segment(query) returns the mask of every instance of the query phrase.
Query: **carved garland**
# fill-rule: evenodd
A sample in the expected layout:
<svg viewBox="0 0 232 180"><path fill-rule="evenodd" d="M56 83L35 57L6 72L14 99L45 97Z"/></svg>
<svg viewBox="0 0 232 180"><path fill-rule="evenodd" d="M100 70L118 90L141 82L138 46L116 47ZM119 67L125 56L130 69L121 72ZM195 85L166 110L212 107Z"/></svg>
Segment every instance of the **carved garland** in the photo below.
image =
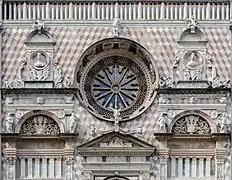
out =
<svg viewBox="0 0 232 180"><path fill-rule="evenodd" d="M171 132L175 134L210 134L211 132L210 126L209 125L207 121L201 117L196 115L190 115L182 117L175 122L172 128Z"/></svg>
<svg viewBox="0 0 232 180"><path fill-rule="evenodd" d="M37 134L59 134L60 132L60 130L58 124L51 118L45 115L37 115L29 118L25 121L21 127L20 133L23 134L30 134L28 135Z"/></svg>

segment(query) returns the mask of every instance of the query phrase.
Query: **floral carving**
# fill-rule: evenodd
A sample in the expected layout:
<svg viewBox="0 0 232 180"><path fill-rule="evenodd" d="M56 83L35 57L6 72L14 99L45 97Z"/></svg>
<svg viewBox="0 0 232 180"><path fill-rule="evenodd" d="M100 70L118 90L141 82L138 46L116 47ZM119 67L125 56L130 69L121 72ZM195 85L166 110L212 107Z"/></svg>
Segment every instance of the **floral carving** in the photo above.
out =
<svg viewBox="0 0 232 180"><path fill-rule="evenodd" d="M23 124L20 131L21 134L59 134L60 130L58 124L51 118L47 116L43 115L35 115L37 116L33 116L27 119Z"/></svg>
<svg viewBox="0 0 232 180"><path fill-rule="evenodd" d="M121 139L117 137L114 137L110 142L104 143L100 143L100 147L132 147L132 143L129 143L125 142Z"/></svg>
<svg viewBox="0 0 232 180"><path fill-rule="evenodd" d="M172 133L179 134L210 134L211 132L210 127L207 121L200 117L201 116L193 115L187 115L189 116L185 116L177 120L174 124L172 128Z"/></svg>

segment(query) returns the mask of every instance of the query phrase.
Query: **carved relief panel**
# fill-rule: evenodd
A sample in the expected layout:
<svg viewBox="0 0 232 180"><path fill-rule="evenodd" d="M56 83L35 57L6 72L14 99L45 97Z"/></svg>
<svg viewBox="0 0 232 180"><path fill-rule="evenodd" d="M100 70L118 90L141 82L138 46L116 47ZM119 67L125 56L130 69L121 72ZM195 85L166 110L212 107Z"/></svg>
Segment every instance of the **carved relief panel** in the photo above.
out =
<svg viewBox="0 0 232 180"><path fill-rule="evenodd" d="M51 36L45 28L43 22L41 22L35 26L36 22L33 26L34 29L30 32L25 43L26 47L26 63L24 75L25 76L24 78L27 86L29 86L30 82L50 82L54 80L54 71L56 65L57 67L57 63L54 57L54 47L55 43ZM52 85L50 84L49 88Z"/></svg>

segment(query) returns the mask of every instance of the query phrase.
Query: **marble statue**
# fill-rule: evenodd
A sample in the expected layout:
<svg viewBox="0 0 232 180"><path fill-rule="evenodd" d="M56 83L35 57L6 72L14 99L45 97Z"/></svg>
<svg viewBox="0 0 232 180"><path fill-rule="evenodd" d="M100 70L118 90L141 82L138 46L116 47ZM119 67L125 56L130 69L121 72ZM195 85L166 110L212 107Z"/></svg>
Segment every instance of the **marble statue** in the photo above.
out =
<svg viewBox="0 0 232 180"><path fill-rule="evenodd" d="M228 121L226 113L224 113L220 116L218 125L219 127L219 132L222 133L228 133L229 129L228 125Z"/></svg>
<svg viewBox="0 0 232 180"><path fill-rule="evenodd" d="M162 116L164 115L162 115L158 122L159 130L160 133L166 133L166 121L164 117Z"/></svg>
<svg viewBox="0 0 232 180"><path fill-rule="evenodd" d="M190 33L196 33L196 28L198 28L198 23L196 19L195 20L193 16L187 21L188 25L189 30L190 28Z"/></svg>
<svg viewBox="0 0 232 180"><path fill-rule="evenodd" d="M119 19L115 18L113 22L113 29L114 37L118 37L119 35L120 26L120 22Z"/></svg>
<svg viewBox="0 0 232 180"><path fill-rule="evenodd" d="M9 133L13 133L13 128L14 120L11 114L7 114L5 122L6 132Z"/></svg>
<svg viewBox="0 0 232 180"><path fill-rule="evenodd" d="M44 29L45 28L44 23L45 22L39 19L38 19L36 20L35 20L33 25L32 28L34 28L38 30L38 34L41 34L42 33L42 29Z"/></svg>
<svg viewBox="0 0 232 180"><path fill-rule="evenodd" d="M69 126L70 133L74 133L76 129L77 125L77 119L74 114L75 113L72 113L70 119L69 117L69 122L70 128Z"/></svg>

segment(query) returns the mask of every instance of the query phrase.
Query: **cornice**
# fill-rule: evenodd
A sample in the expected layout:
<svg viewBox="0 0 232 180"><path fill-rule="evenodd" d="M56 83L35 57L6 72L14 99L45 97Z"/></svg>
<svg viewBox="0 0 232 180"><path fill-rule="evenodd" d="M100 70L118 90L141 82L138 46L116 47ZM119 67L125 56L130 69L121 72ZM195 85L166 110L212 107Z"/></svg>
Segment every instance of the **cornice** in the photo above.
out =
<svg viewBox="0 0 232 180"><path fill-rule="evenodd" d="M157 94L228 94L226 93L231 92L231 88L193 88L195 89L191 88L167 88L163 89L159 88L157 89L155 90L157 90Z"/></svg>
<svg viewBox="0 0 232 180"><path fill-rule="evenodd" d="M132 147L128 148L116 147L98 148L94 147L89 147L91 148L78 148L78 152L83 156L121 156L150 156L155 152L155 148L147 148L141 147L143 148Z"/></svg>
<svg viewBox="0 0 232 180"><path fill-rule="evenodd" d="M73 94L77 92L78 90L78 88L15 88L11 89L5 88L1 88L2 93L3 95L6 94Z"/></svg>
<svg viewBox="0 0 232 180"><path fill-rule="evenodd" d="M139 0L97 0L93 1L89 0L69 0L69 2L88 3L87 2L93 3L92 2L100 3L103 2L125 2L123 3L131 2L135 2L133 3L140 2L160 2L158 3L165 2L179 2L177 3L184 2L182 3L187 2L193 2L191 3L198 2L221 2L219 3L226 2L231 2L228 0L141 0L143 1ZM47 0L26 0L28 1L22 0L4 0L4 2L47 2ZM65 1L59 0L51 0L48 2L63 2Z"/></svg>
<svg viewBox="0 0 232 180"><path fill-rule="evenodd" d="M186 20L155 20L157 21L151 20L120 20L120 24L122 28L122 29L127 28L142 28L169 27L174 27L187 28L187 25ZM68 26L77 28L82 27L106 27L111 28L112 26L113 21L111 20L58 20L44 20L45 25L49 28L52 27L60 27L64 26L64 27ZM200 28L217 28L225 27L229 29L231 24L229 20L199 20L198 23ZM6 27L20 27L31 28L34 21L30 20L4 20L3 22L3 26Z"/></svg>

